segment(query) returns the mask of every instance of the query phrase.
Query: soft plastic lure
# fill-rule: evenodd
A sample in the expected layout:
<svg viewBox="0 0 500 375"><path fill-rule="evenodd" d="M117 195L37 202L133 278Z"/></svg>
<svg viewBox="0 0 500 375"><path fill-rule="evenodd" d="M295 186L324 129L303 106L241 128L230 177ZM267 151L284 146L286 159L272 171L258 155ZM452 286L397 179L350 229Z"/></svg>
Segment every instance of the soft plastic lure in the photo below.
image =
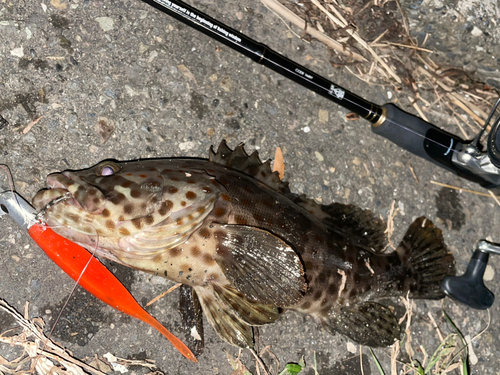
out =
<svg viewBox="0 0 500 375"><path fill-rule="evenodd" d="M14 192L8 191L0 193L0 214L8 214L25 230L48 256L67 274L87 291L105 303L122 312L148 324L157 330L169 340L180 353L193 362L197 362L196 358L187 346L140 306L130 293L112 273L84 248L72 242L57 234L51 229L35 221L35 210L21 196Z"/></svg>

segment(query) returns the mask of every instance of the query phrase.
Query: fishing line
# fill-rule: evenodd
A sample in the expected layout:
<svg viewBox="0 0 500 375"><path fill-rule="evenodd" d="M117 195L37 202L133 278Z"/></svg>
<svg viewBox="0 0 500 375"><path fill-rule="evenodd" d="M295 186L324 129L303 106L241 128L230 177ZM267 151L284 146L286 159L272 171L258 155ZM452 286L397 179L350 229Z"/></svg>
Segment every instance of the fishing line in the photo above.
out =
<svg viewBox="0 0 500 375"><path fill-rule="evenodd" d="M49 203L33 217L23 209L16 194L14 194L15 188L11 171L7 165L0 164L0 168L4 170L7 176L9 190L12 194L16 203L26 222L33 224L41 224L51 228L65 227L62 225L49 226L42 220L42 216L52 207L58 203L70 198L71 194L69 192L64 195L53 200ZM88 266L94 257L98 247L99 241L99 235L97 232L96 228L89 224L89 227L92 227L95 232L96 240L94 250L93 252L89 252L91 256L79 276L72 288L68 297L62 307L49 333L41 348L41 353L37 355L33 362L31 370L32 375L36 370L36 366L50 339L63 313L75 291Z"/></svg>
<svg viewBox="0 0 500 375"><path fill-rule="evenodd" d="M19 208L19 213L21 213L25 222L30 224L32 225L36 223L37 221L32 219L34 218L30 215L31 214L26 213L21 204L19 201L19 197L14 193L15 191L15 185L14 183L12 174L9 167L8 166L4 164L0 164L0 168L4 170L7 176L7 177L9 188L8 190L12 193L14 200Z"/></svg>
<svg viewBox="0 0 500 375"><path fill-rule="evenodd" d="M41 350L42 354L55 329L62 316L62 314L66 308L78 285L86 270L93 258L98 258L94 255L96 254L99 242L99 235L95 227L90 224L87 225L94 229L95 233L96 240L93 252L89 252L90 256L89 259L79 275L72 288L66 300L60 310L58 315L53 324L51 329L48 334L46 339L43 344ZM59 197L52 201L44 207L44 210L48 209L57 203L68 198L58 199L63 197ZM32 375L38 360L42 355L40 352L37 356L32 366ZM45 223L43 224L52 229L61 227L65 229L65 225L48 225ZM59 200L49 207L46 207L54 201ZM40 211L36 216L38 217L42 211Z"/></svg>

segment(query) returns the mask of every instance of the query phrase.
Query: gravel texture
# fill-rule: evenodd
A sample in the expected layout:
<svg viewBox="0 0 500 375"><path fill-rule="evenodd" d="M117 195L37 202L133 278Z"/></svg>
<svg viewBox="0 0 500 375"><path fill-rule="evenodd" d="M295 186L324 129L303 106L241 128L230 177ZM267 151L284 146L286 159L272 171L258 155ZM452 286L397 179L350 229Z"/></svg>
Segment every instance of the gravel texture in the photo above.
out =
<svg viewBox="0 0 500 375"><path fill-rule="evenodd" d="M282 147L291 189L325 203L333 201L357 204L387 218L393 201L399 210L394 220L393 243L399 242L410 223L423 214L441 227L447 244L455 256L458 272L464 272L476 240L487 238L500 243L500 208L492 198L450 191L429 183L433 180L475 190L486 191L414 156L372 133L367 121L345 121L347 111L255 63L137 0L112 1L82 0L40 2L0 1L0 115L9 123L0 129L1 162L11 167L17 191L28 198L44 187L44 178L51 172L88 167L108 157L120 160L174 156L207 157L209 147L225 139L232 148L242 141L250 151L258 149L263 160L273 156L276 146ZM197 365L184 360L164 338L144 324L114 311L77 287L52 336L80 358L111 353L121 358L152 358L165 374L231 374L226 352L235 358L239 351L221 341L209 325L205 325L206 348ZM476 78L497 87L500 80L497 66L500 59L499 9L496 1L420 1L403 3L415 38L428 31L431 35L429 47L436 48L441 62L476 72ZM74 285L14 223L3 217L0 232L0 296L21 312L27 300L31 317L42 316L50 327ZM292 35L278 18L257 1L206 2L195 1L194 6L371 101L382 104L399 95L388 87L370 86L331 66L326 48L318 42L308 43ZM311 318L288 312L278 323L260 328L261 348L269 344L282 365L304 357L310 374L315 352L319 374L361 374L361 360L365 375L379 373L367 347L360 358L358 344L354 353L346 338L331 335L319 328ZM444 334L452 331L443 316L440 301L417 301L412 320L414 357L422 361L425 353L431 355L441 342L428 314L430 313ZM478 362L470 365L473 374L496 374L500 363L499 302L490 309L490 328L471 344ZM109 264L142 305L172 285L167 280ZM445 298L443 306L462 333L473 337L488 324L488 312L472 310ZM177 292L173 292L148 310L176 334L180 325ZM486 282L493 292L500 293L495 272L500 264L498 257L490 258L492 280ZM255 374L255 363L250 352L242 352L242 362ZM375 350L388 374L391 369L386 350ZM0 312L0 333L12 326L12 321ZM15 350L0 344L0 356L13 358ZM23 132L28 124L41 116L28 132ZM130 371L139 374L148 371L134 366ZM266 363L274 364L269 354L265 354Z"/></svg>

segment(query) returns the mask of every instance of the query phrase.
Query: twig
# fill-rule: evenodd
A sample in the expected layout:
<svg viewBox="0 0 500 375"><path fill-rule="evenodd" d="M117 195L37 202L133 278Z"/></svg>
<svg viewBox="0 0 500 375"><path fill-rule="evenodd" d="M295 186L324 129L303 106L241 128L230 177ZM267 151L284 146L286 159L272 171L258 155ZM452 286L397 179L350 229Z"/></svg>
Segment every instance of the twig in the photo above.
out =
<svg viewBox="0 0 500 375"><path fill-rule="evenodd" d="M429 121L416 102L413 102L412 104L415 109L418 113L421 118L428 122L430 122ZM411 101L412 101L411 98L407 98Z"/></svg>
<svg viewBox="0 0 500 375"><path fill-rule="evenodd" d="M377 54L366 42L357 32L347 27L349 26L347 22L339 12L334 8L331 9L335 12L335 16L331 13L324 7L320 4L318 0L311 0L312 3L316 5L319 9L325 13L332 23L340 27L345 28L345 31L349 34L374 57L377 61L392 77L396 82L401 83L401 79Z"/></svg>
<svg viewBox="0 0 500 375"><path fill-rule="evenodd" d="M152 300L147 303L146 306L149 306L154 303L161 298L168 294L182 285L182 283L178 283L176 284L167 290L167 291L156 297Z"/></svg>
<svg viewBox="0 0 500 375"><path fill-rule="evenodd" d="M340 285L338 293L338 297L340 297L341 294L345 288L347 277L345 271L338 269L337 271L342 277L341 281L341 285Z"/></svg>
<svg viewBox="0 0 500 375"><path fill-rule="evenodd" d="M410 45L393 42L386 41L384 42L379 44L375 44L373 41L370 45L373 47L383 47L387 46L392 45L400 47L412 49L429 53L433 53L434 51L421 47Z"/></svg>
<svg viewBox="0 0 500 375"><path fill-rule="evenodd" d="M482 196L491 197L491 195L489 194L483 193L476 191L462 188L451 185L441 183L436 181L430 180L430 183L433 184L461 191L478 195Z"/></svg>
<svg viewBox="0 0 500 375"><path fill-rule="evenodd" d="M24 128L22 132L23 134L27 134L31 129L43 116L40 116L32 121Z"/></svg>
<svg viewBox="0 0 500 375"><path fill-rule="evenodd" d="M419 180L411 164L409 164L409 167L412 174L418 185L419 181Z"/></svg>
<svg viewBox="0 0 500 375"><path fill-rule="evenodd" d="M500 202L499 200L494 193L490 190L489 189L489 194L490 194L498 205L500 206Z"/></svg>
<svg viewBox="0 0 500 375"><path fill-rule="evenodd" d="M443 342L444 340L444 338L437 324L430 311L428 311L428 315L431 321L432 326L434 327L436 331L439 338L440 342Z"/></svg>
<svg viewBox="0 0 500 375"><path fill-rule="evenodd" d="M324 43L331 48L355 60L362 62L367 60L364 57L356 53L349 50L342 44L322 33L318 30L308 25L306 32L315 38ZM294 13L276 0L261 0L262 3L271 9L275 11L281 15L287 20L302 29L305 29L306 21L301 18Z"/></svg>

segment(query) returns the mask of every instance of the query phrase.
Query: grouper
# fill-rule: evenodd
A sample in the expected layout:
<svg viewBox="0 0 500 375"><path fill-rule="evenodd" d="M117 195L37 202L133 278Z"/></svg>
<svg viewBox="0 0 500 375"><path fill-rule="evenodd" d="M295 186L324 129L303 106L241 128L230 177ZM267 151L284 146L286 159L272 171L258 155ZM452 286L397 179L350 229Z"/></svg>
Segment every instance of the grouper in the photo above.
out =
<svg viewBox="0 0 500 375"><path fill-rule="evenodd" d="M321 205L301 195L294 194L271 168L269 161L262 164L256 152L248 156L241 144L232 151L223 141L217 151L211 149L209 159L181 158L156 159L122 162L106 160L89 169L50 174L46 181L48 189L38 192L32 201L45 222L61 235L81 245L101 257L190 286L208 320L221 338L234 345L244 348L254 348L253 327L274 322L288 309L310 315L328 331L341 333L361 344L374 347L388 346L400 338L401 330L395 315L379 301L385 297L408 296L412 298L438 299L444 297L440 287L441 279L455 272L453 257L444 244L441 231L424 217L416 218L395 251L387 253L386 224L371 212L348 204Z"/></svg>

